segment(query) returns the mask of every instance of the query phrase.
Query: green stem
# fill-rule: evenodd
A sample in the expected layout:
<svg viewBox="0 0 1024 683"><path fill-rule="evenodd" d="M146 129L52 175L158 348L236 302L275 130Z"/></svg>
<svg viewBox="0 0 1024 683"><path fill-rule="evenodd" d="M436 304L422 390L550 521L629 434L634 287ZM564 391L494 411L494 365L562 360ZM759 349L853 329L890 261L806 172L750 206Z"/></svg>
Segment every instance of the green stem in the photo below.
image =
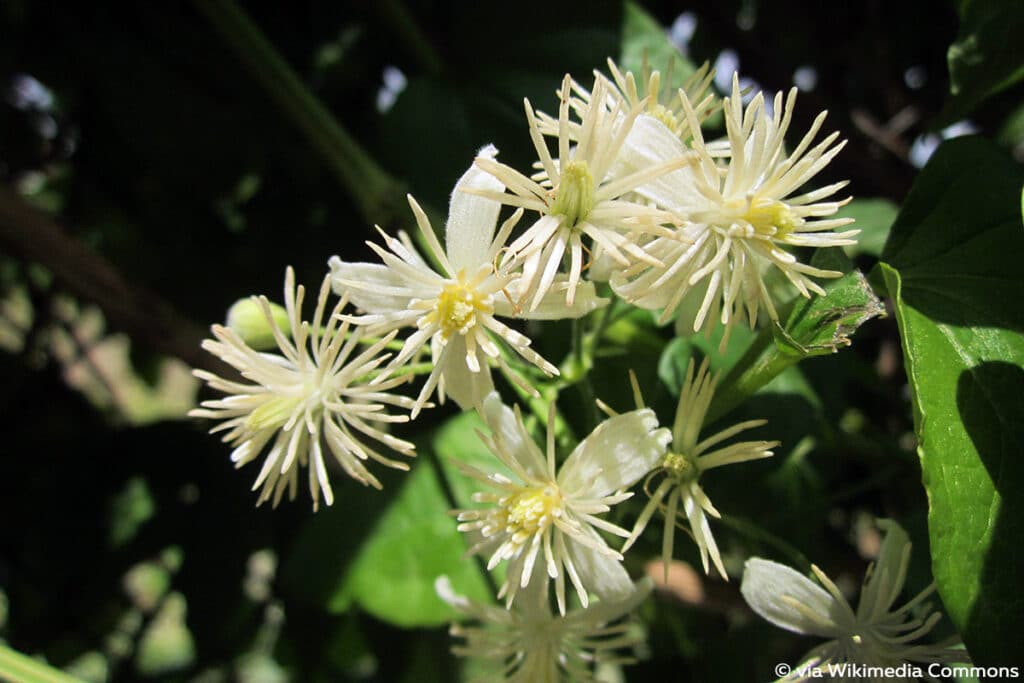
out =
<svg viewBox="0 0 1024 683"><path fill-rule="evenodd" d="M14 683L82 683L79 679L73 677L44 663L20 653L0 644L0 679Z"/></svg>
<svg viewBox="0 0 1024 683"><path fill-rule="evenodd" d="M719 385L707 414L705 423L710 424L726 414L793 364L800 360L799 356L782 353L774 342L773 327L769 326L761 330L746 352Z"/></svg>
<svg viewBox="0 0 1024 683"><path fill-rule="evenodd" d="M572 319L572 348L571 352L574 359L575 370L579 373L576 383L582 395L588 422L587 427L588 432L596 427L600 420L596 404L596 397L590 377L590 372L593 362L592 351L593 345L587 344L583 334L583 325L581 319Z"/></svg>
<svg viewBox="0 0 1024 683"><path fill-rule="evenodd" d="M256 80L297 128L302 132L349 192L367 222L380 221L382 216L393 217L404 203L402 186L374 161L340 125L319 99L310 91L247 15L233 0L194 0L194 5L220 33Z"/></svg>
<svg viewBox="0 0 1024 683"><path fill-rule="evenodd" d="M393 376L418 375L429 374L435 367L433 362L422 362L402 366L392 373Z"/></svg>
<svg viewBox="0 0 1024 683"><path fill-rule="evenodd" d="M381 341L382 337L376 336L361 336L357 341L357 343L369 346ZM384 348L389 350L400 351L404 346L404 340L395 339L385 344Z"/></svg>

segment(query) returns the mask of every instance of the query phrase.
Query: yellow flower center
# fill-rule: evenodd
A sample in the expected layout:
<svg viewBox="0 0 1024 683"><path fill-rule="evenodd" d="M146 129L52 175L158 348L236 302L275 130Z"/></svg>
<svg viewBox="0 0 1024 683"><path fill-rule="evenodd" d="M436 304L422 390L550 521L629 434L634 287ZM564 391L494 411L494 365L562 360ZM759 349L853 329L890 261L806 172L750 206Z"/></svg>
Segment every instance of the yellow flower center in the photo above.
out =
<svg viewBox="0 0 1024 683"><path fill-rule="evenodd" d="M700 474L700 468L697 459L682 453L677 453L669 452L664 458L661 465L667 471L681 484L689 483L699 478Z"/></svg>
<svg viewBox="0 0 1024 683"><path fill-rule="evenodd" d="M648 113L666 126L673 134L678 135L680 131L680 124L674 112L660 103L656 103L649 107Z"/></svg>
<svg viewBox="0 0 1024 683"><path fill-rule="evenodd" d="M460 276L459 281L446 285L436 300L435 309L442 334L446 338L457 332L465 335L477 322L476 317L478 313L493 313L493 308L485 298L481 296L474 290L465 285Z"/></svg>
<svg viewBox="0 0 1024 683"><path fill-rule="evenodd" d="M562 170L559 184L556 190L555 200L551 208L551 214L564 216L569 227L574 227L580 222L586 219L593 207L594 201L594 180L588 166L585 161L573 161L566 164Z"/></svg>
<svg viewBox="0 0 1024 683"><path fill-rule="evenodd" d="M745 211L737 217L751 225L757 234L782 240L803 223L802 219L785 203L769 199L755 199L748 202L743 202Z"/></svg>
<svg viewBox="0 0 1024 683"><path fill-rule="evenodd" d="M503 503L506 519L506 531L512 535L514 542L521 544L538 533L542 533L554 523L554 519L562 514L562 496L555 486L550 485L542 487L525 488L507 498Z"/></svg>

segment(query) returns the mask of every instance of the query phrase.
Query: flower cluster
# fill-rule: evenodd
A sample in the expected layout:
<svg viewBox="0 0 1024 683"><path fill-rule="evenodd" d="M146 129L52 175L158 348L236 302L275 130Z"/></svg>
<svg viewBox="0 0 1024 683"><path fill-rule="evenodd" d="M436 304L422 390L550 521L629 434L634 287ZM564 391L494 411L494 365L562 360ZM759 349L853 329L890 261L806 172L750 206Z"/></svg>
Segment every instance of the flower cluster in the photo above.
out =
<svg viewBox="0 0 1024 683"><path fill-rule="evenodd" d="M815 143L824 113L788 152L785 145L797 93L769 101L759 92L745 105L736 77L730 95L721 100L710 91L713 74L705 67L674 92L655 70L637 77L609 62L611 77L597 73L590 89L565 76L555 117L526 104L526 127L537 155L537 172L529 175L500 162L494 145L484 146L454 187L442 236L413 197L407 198L417 225L419 246L404 232L367 243L380 262L355 262L332 256L311 321L302 319L304 291L288 268L283 309L260 297L232 309L228 327L216 326L203 347L233 367L245 381L196 370L196 375L227 396L205 402L191 415L218 420L238 467L265 455L254 488L262 490L257 503L296 493L298 477L306 467L313 507L335 500L327 469L332 461L358 482L381 488L366 463L409 469L381 449L411 457L414 445L388 430L451 398L461 409L478 411L489 432L480 436L495 459L486 469L451 460L480 489L455 514L473 555L485 557L489 572L504 564L503 607L476 604L457 595L445 578L436 583L439 596L479 626L452 626L459 654L497 660L504 681L592 680L594 662L626 661L616 651L636 645L642 635L625 618L652 590L649 582L634 583L622 561L658 511L665 517L661 554L667 576L678 525L693 538L705 572L729 576L708 520L722 517L702 487L703 474L718 467L771 456L777 441L734 441L735 436L765 421L742 421L700 439L719 378L691 358L671 430L644 403L634 376L635 410L618 414L603 404L609 418L592 422L581 440L562 427L556 393L579 377L559 379L559 367L537 349L520 321L600 319L591 328L599 339L612 302L655 310L683 336L721 324L726 338L733 324L779 317L764 276L776 270L804 297L825 292L815 279L840 275L801 262L791 248L849 245L857 230L836 231L850 221L833 216L846 200L830 199L845 183L806 187L843 147L834 133ZM856 616L830 582L828 594L786 568L759 559L749 561L742 589L756 611L786 628L837 638L815 661L860 659L861 638L892 660L930 654L898 648L935 622L905 622L906 610L886 612L902 586L905 564L890 578L889 559L900 536L893 531ZM503 401L496 371L548 422L543 448L535 442L531 422ZM640 481L648 499L630 530L619 525L621 505ZM724 113L725 139L707 142L701 126L719 108ZM419 374L426 377L414 397L396 392Z"/></svg>

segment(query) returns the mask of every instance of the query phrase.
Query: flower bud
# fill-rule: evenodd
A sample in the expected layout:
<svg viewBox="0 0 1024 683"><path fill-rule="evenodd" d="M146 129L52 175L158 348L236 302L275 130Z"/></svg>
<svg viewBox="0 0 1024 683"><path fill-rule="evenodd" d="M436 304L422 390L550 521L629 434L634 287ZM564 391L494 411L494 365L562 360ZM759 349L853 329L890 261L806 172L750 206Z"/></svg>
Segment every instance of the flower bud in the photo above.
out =
<svg viewBox="0 0 1024 683"><path fill-rule="evenodd" d="M277 347L270 324L263 309L254 297L246 297L235 302L229 309L227 315L227 326L241 337L246 344L255 350L265 350ZM269 306L275 323L285 335L290 335L290 324L286 310L280 305L270 302Z"/></svg>

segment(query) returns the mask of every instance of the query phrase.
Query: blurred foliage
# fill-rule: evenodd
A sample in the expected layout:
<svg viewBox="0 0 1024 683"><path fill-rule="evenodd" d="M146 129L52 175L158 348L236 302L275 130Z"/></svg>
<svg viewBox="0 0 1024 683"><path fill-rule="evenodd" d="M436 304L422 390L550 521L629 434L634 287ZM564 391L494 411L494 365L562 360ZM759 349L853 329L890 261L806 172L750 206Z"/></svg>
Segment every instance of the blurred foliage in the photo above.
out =
<svg viewBox="0 0 1024 683"><path fill-rule="evenodd" d="M945 112L947 123L967 114L985 98L1011 86L1024 78L1024 41L1020 40L1024 32L1024 5L1014 0L959 0L960 29L956 41L949 47L948 56L952 97Z"/></svg>
<svg viewBox="0 0 1024 683"><path fill-rule="evenodd" d="M445 487L468 506L466 484L448 460L483 458L476 419L435 409L401 433L423 446L411 476L386 473L383 494L344 481L334 507L312 516L305 501L254 511L250 470L233 471L225 446L179 418L196 391L180 367L117 335L43 270L13 257L0 251L0 403L5 435L0 505L0 639L88 681L448 681L461 677L441 623L450 614L432 593L433 573L448 571L461 590L486 600L489 588L446 515ZM741 73L769 91L790 87L798 69L812 67L815 85L801 93L792 126L805 129L821 109L850 142L824 180L849 179L857 199L844 209L865 232L846 272L874 267L916 170L910 162L914 142L958 112L984 134L1021 155L1019 2L958 3L914 3L697 2L681 15L678 3L552 3L518 14L499 4L416 0L352 4L313 0L303 3L243 3L243 8L302 81L379 165L419 199L438 210L479 146L493 141L507 164L527 169L534 159L522 112L522 97L550 112L563 73L584 79L610 56L629 64L676 53L679 77L694 64L732 54ZM93 3L11 0L0 4L0 179L114 264L132 282L156 291L197 324L221 322L230 303L257 292L277 299L286 263L308 284L320 281L330 254L367 261L373 221L394 229L411 221L402 205L377 218L361 215L354 188L340 188L333 173L192 4ZM774 458L707 476L708 495L733 516L715 526L727 567L734 576L749 554L815 562L842 583L857 580L869 555L861 521L868 514L900 519L917 543L907 591L929 583L925 495L896 320L886 318L860 327L852 348L791 364L727 417L770 420L754 436L782 440ZM1019 603L1002 601L1019 582L1009 550L988 543L1020 532L1008 488L1016 470L1007 452L1019 439L1019 357L998 353L973 374L953 355L937 387L913 386L923 450L936 443L935 459L923 461L933 505L930 531L941 595L972 649L995 662L1005 653ZM940 150L897 219L882 260L901 324L909 362L937 367L930 340L947 327L965 344L1020 338L1018 245L1003 195L1020 188L1019 166L971 143ZM754 619L741 603L736 584L707 579L701 600L688 602L670 585L644 607L651 647L628 672L628 680L761 680L777 661L792 661L809 643ZM644 311L614 311L596 345L589 381L597 397L622 410L631 408L626 372L633 368L663 423L670 421L687 361L709 353L724 377L758 340L738 329L718 356L719 337L679 339ZM591 411L582 384L564 384L569 431L585 435ZM571 351L567 323L537 342L545 356L558 362ZM929 409L960 416L954 441L932 436ZM636 576L661 550L648 534L626 560ZM999 239L969 241L979 216L1001 220ZM616 508L614 522L636 518L643 494ZM1006 479L986 474L990 452L1005 454ZM995 529L977 512L997 499L1002 504ZM852 274L838 283L871 300L861 278ZM967 481L941 478L962 457ZM693 544L679 544L680 560L699 566ZM969 278L920 278L963 266ZM965 587L981 577L982 603ZM990 266L1008 275L996 283L985 279Z"/></svg>

